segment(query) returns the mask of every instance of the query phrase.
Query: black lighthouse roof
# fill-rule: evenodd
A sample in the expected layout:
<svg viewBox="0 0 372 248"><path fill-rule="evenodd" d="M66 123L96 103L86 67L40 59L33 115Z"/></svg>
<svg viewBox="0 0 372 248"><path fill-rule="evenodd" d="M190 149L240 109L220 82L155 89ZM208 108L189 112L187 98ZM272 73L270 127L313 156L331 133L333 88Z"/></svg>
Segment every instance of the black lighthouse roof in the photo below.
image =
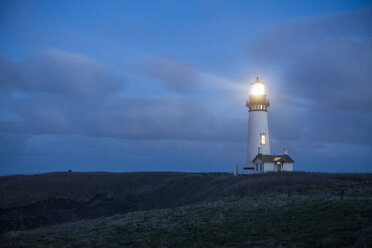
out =
<svg viewBox="0 0 372 248"><path fill-rule="evenodd" d="M273 162L273 163L277 162L290 163L294 163L294 161L290 156L285 154L286 155L267 155L259 154L252 160L253 164L259 157L264 163L268 163Z"/></svg>

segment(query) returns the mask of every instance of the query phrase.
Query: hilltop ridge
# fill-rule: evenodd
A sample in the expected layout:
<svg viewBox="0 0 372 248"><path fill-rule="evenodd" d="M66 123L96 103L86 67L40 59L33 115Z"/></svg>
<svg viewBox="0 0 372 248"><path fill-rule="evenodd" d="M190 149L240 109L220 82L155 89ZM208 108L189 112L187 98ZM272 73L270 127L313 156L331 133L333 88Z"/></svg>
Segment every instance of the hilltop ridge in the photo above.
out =
<svg viewBox="0 0 372 248"><path fill-rule="evenodd" d="M184 222L180 223L177 211L183 211L193 219L191 226L197 225L199 231L219 235L217 230L228 232L227 228L235 225L244 229L246 220L267 231L266 221L272 223L274 229L283 227L293 231L302 225L296 222L313 215L313 226L320 225L324 219L330 218L329 222L343 227L339 232L335 226L331 228L333 234L341 235L349 231L354 244L365 244L372 241L354 236L361 232L365 236L371 234L372 212L372 174L339 174L297 172L291 173L269 173L236 177L227 173L190 173L166 172L110 173L105 172L89 173L61 172L25 176L21 175L0 177L0 228L4 242L10 246L23 246L14 240L21 238L31 242L33 238L51 231L55 239L64 238L71 231L90 227L95 230L104 223L118 242L112 244L121 244L119 236L123 235L128 238L131 247L151 247L152 241L161 242L156 238L157 228L152 228L154 218L165 230L167 225L175 225L185 231L185 239L194 232ZM137 233L122 234L123 230L131 231L132 225L139 227L138 232L149 237L149 242L138 243ZM260 235L250 241L259 246L266 244L280 244L272 235L269 241ZM275 225L276 221L283 221L281 215L287 216L294 226L285 226L285 223ZM89 233L82 232L71 240L71 247L77 242ZM180 241L167 236L173 242L160 241L171 246ZM143 219L130 219L140 213L150 217ZM48 246L58 246L57 240L44 243ZM85 246L92 246L93 237L86 240ZM203 244L209 243L203 238L197 235L197 239ZM247 235L255 232L251 226L247 229ZM225 240L228 244L235 235L226 233L232 237ZM337 238L336 243L342 239L341 246L347 242L342 238ZM223 209L217 219L214 213ZM323 237L314 228L315 236ZM332 214L323 214L332 208ZM286 234L281 231L280 238L284 238ZM124 225L112 225L113 221ZM288 244L294 244L291 239ZM294 234L293 239L299 238ZM19 230L31 230L23 232ZM129 217L131 222L127 223Z"/></svg>

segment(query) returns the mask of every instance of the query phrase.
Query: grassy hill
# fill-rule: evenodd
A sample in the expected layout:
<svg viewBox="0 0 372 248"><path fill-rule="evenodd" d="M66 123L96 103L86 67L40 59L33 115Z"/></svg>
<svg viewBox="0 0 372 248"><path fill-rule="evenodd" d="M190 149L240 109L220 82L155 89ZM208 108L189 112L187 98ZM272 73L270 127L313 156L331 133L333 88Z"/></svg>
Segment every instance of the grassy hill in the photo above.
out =
<svg viewBox="0 0 372 248"><path fill-rule="evenodd" d="M61 247L65 246L155 247L218 247L277 246L310 247L317 246L340 247L372 247L372 221L372 174L276 173L235 177L230 174L212 173L179 173L164 172L160 173L54 173L26 176L14 176L0 177L0 225L2 233L0 242L2 247L46 246Z"/></svg>

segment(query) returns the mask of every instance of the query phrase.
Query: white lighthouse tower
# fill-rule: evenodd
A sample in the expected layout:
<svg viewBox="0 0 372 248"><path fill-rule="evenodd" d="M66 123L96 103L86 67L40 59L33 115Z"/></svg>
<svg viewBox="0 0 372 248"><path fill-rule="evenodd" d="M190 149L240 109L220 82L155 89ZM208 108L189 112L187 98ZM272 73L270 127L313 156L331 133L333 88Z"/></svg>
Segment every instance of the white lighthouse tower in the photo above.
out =
<svg viewBox="0 0 372 248"><path fill-rule="evenodd" d="M246 103L246 106L249 110L248 134L247 155L247 164L244 168L244 173L255 173L256 169L251 161L259 154L266 155L270 155L270 145L267 110L270 104L266 97L266 87L264 83L259 80L259 77L257 77L255 82L250 84L250 92L249 99Z"/></svg>

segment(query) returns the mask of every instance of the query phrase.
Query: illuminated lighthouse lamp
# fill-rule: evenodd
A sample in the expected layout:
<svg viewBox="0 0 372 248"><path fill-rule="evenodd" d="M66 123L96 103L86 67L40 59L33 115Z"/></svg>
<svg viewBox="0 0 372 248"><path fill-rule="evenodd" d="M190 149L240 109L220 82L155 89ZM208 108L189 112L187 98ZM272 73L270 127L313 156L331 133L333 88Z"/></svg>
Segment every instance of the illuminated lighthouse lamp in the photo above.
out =
<svg viewBox="0 0 372 248"><path fill-rule="evenodd" d="M259 81L258 76L256 80L256 81L250 84L251 85L250 94L251 95L265 95L265 86L263 82Z"/></svg>

